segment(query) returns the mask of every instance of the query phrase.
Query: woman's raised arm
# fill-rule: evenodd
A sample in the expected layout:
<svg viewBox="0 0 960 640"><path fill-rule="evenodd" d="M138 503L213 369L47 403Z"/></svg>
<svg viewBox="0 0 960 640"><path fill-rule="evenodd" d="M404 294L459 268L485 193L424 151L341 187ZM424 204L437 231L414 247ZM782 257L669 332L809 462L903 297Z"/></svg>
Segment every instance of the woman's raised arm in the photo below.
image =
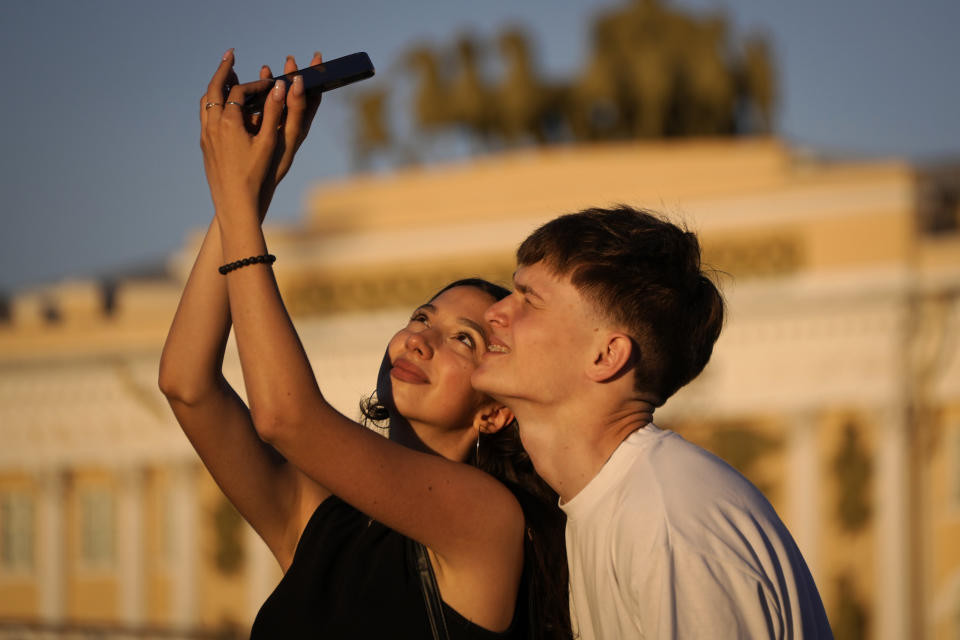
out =
<svg viewBox="0 0 960 640"><path fill-rule="evenodd" d="M209 227L186 285L165 344L160 364L159 383L184 431L209 471L225 494L264 540L284 568L289 564L300 533L314 507L329 493L299 472L259 438L253 426L249 410L222 375L222 362L231 325L226 283L218 271L222 254L219 225L215 217ZM291 127L296 136L286 140L274 164L271 180L265 180L258 199L258 221L262 220L276 184L288 169L293 156L306 133ZM201 121L206 118L209 103L223 103L223 85L237 83L232 68L232 52L227 52L201 103ZM300 104L299 115L311 115L306 109L316 110L316 104ZM291 57L286 64L287 73L296 67ZM264 67L260 75L270 77L269 69ZM218 190L211 189L216 206Z"/></svg>
<svg viewBox="0 0 960 640"><path fill-rule="evenodd" d="M256 434L247 407L222 375L222 361L230 326L230 317L223 278L218 272L220 250L219 231L215 219L211 224L186 286L166 341L161 359L159 382L181 427L214 479L231 502L264 540L284 568L288 565L305 519L299 507L302 496L301 475Z"/></svg>
<svg viewBox="0 0 960 640"><path fill-rule="evenodd" d="M482 565L503 565L491 559L511 553L522 554L523 513L509 490L487 474L463 464L403 447L363 428L336 411L323 398L306 355L283 304L272 269L259 263L233 270L226 275L231 310L248 399L256 429L295 466L357 508L402 533L419 540L444 557ZM224 264L267 254L267 246L255 212L260 179L267 174L286 88L281 82L273 88L264 106L263 123L255 135L246 130L242 109L229 103L243 103L246 95L262 87L253 83L232 88L226 107L206 121L204 137L209 177L221 190L217 216L221 229ZM295 95L303 89L296 81L289 89Z"/></svg>

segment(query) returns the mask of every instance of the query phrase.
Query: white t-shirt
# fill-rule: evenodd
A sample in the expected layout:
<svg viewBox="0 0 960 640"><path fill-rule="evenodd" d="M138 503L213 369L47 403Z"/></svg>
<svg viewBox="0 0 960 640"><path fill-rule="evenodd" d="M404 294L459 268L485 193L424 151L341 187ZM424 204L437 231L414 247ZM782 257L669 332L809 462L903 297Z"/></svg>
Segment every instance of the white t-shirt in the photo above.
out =
<svg viewBox="0 0 960 640"><path fill-rule="evenodd" d="M611 640L645 638L720 639L747 638L833 638L819 594L798 548L771 505L752 484L723 461L672 432L648 425L627 437L589 484L561 508L567 513L566 544L570 569L571 611L583 640Z"/></svg>

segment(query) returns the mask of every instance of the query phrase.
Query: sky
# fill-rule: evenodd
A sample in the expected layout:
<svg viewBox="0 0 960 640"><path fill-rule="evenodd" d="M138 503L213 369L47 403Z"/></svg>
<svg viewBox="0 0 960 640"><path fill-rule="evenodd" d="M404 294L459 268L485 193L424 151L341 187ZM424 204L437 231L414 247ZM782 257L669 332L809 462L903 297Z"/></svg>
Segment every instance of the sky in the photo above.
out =
<svg viewBox="0 0 960 640"><path fill-rule="evenodd" d="M367 51L377 67L377 81L401 94L413 79L397 64L402 53L418 40L447 48L462 31L490 41L506 26L521 25L530 33L538 65L547 78L567 78L580 69L589 47L589 24L597 12L622 6L626 0L352 0L348 1L153 0L0 0L0 60L4 61L8 87L0 104L0 207L0 292L8 294L64 279L113 276L159 265L212 216L199 145L198 103L204 88L226 48L235 47L239 79L254 79L261 64L271 64L277 73L289 52L305 63L316 49L328 59L356 51ZM734 40L757 30L770 35L774 48L781 93L777 132L792 146L817 153L855 157L898 157L919 163L960 158L960 33L960 4L954 0L804 0L673 0L676 9L726 12ZM304 197L310 185L347 176L351 170L349 88L328 94L307 141L273 203L271 220L293 223L302 217ZM393 102L395 120L410 121L405 102Z"/></svg>

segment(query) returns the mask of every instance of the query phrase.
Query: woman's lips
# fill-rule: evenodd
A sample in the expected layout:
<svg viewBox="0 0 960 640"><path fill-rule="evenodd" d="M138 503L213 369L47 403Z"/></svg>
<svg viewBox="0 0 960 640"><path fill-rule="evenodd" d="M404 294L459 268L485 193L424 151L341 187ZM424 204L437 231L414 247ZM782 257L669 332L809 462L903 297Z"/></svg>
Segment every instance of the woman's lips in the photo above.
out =
<svg viewBox="0 0 960 640"><path fill-rule="evenodd" d="M401 358L394 361L390 372L391 376L399 380L411 383L420 384L427 384L429 380L424 372L418 367L409 361Z"/></svg>

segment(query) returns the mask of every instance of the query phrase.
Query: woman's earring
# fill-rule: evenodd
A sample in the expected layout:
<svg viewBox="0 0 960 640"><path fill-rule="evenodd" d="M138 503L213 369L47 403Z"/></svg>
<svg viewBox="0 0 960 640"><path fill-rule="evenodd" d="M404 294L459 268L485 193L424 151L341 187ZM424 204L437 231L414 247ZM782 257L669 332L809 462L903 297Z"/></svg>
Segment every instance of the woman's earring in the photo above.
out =
<svg viewBox="0 0 960 640"><path fill-rule="evenodd" d="M475 463L478 467L479 465L479 459L480 437L480 430L478 429L476 444L475 455Z"/></svg>

